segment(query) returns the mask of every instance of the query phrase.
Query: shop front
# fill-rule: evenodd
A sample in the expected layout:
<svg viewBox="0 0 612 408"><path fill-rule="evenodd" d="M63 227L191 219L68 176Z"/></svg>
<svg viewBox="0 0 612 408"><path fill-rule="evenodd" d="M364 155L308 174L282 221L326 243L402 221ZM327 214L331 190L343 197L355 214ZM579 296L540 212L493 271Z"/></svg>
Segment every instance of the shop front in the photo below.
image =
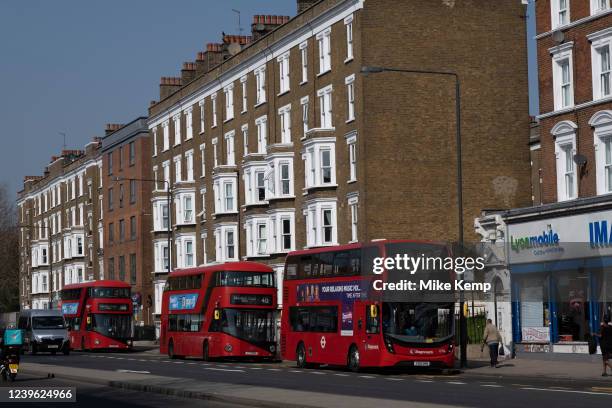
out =
<svg viewBox="0 0 612 408"><path fill-rule="evenodd" d="M594 332L598 332L603 315L612 313L612 210L582 212L572 209L572 215L562 216L550 216L570 211L544 211L540 208L511 211L506 214L508 229L507 241L511 281L513 341L524 351L549 351L574 353L588 352L588 342ZM536 214L530 214L528 210L538 210Z"/></svg>

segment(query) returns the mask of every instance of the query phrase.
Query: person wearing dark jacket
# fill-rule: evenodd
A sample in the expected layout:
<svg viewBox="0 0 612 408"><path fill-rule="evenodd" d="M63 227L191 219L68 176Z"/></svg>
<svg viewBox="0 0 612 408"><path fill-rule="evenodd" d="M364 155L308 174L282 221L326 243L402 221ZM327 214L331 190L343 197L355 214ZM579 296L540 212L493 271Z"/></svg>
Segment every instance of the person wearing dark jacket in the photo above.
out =
<svg viewBox="0 0 612 408"><path fill-rule="evenodd" d="M610 323L610 316L604 316L603 321L601 327L600 333L594 335L600 338L600 346L602 354L603 364L603 371L602 376L608 376L607 371L608 366L612 370L612 326Z"/></svg>

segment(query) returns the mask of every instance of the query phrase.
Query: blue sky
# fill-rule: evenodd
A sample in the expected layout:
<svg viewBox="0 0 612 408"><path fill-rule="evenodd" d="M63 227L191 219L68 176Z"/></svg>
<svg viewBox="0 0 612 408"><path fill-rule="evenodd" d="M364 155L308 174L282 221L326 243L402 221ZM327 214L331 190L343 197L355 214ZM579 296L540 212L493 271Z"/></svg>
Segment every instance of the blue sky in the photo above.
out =
<svg viewBox="0 0 612 408"><path fill-rule="evenodd" d="M236 33L238 26L237 16L231 9L240 10L244 34L249 34L253 14L295 15L295 0L179 0L170 2L161 0L108 0L96 2L77 0L1 0L0 5L0 114L2 149L0 164L0 183L8 184L9 192L20 190L24 175L40 175L51 156L59 153L63 143L62 133L66 133L66 147L81 149L94 136L102 136L105 123L125 123L140 115L145 115L150 100L158 98L159 77L178 75L182 61L192 61L206 43L219 41L221 32ZM531 77L530 85L537 84L537 78ZM531 95L532 107L536 97Z"/></svg>

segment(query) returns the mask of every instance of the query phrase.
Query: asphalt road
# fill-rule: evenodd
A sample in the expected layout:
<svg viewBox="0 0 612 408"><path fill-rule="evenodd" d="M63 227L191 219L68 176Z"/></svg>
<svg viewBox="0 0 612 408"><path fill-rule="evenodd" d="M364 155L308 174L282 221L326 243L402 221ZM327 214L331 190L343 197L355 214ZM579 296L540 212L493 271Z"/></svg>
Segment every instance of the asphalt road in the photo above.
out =
<svg viewBox="0 0 612 408"><path fill-rule="evenodd" d="M152 398L151 394L114 388L102 385L55 378L38 377L26 374L20 374L14 383L8 382L4 383L0 382L0 387L11 387L15 388L32 387L76 387L76 403L65 402L61 403L28 403L24 402L14 403L1 403L2 407L47 407L69 408L73 407L102 408L168 408L177 406L188 408L243 408L245 406L193 399L188 399L156 394Z"/></svg>
<svg viewBox="0 0 612 408"><path fill-rule="evenodd" d="M128 353L83 353L75 352L68 356L30 355L24 356L23 362L77 367L111 371L127 370L169 377L197 379L207 381L260 386L335 394L332 398L342 398L342 395L357 396L471 407L500 407L535 406L574 407L612 407L612 379L609 388L600 386L594 389L590 384L574 382L563 384L545 379L494 380L490 378L428 373L373 371L354 373L332 368L308 369L297 369L289 364L234 362L205 362L193 359L171 360L154 352Z"/></svg>

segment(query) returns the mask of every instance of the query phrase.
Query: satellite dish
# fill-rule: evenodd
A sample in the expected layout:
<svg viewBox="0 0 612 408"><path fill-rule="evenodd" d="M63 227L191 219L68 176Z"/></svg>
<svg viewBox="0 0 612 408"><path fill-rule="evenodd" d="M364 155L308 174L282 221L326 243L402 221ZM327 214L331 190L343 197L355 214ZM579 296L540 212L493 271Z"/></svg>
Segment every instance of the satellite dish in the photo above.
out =
<svg viewBox="0 0 612 408"><path fill-rule="evenodd" d="M255 28L256 31L264 31L265 29L265 25L261 23L258 23Z"/></svg>
<svg viewBox="0 0 612 408"><path fill-rule="evenodd" d="M579 166L583 166L587 163L587 159L584 155L580 154L576 154L573 158L574 162Z"/></svg>
<svg viewBox="0 0 612 408"><path fill-rule="evenodd" d="M240 44L234 42L229 44L228 49L229 54L233 56L234 55L238 54L241 50L241 48Z"/></svg>
<svg viewBox="0 0 612 408"><path fill-rule="evenodd" d="M558 30L552 33L552 38L555 43L560 44L565 40L565 36L563 32L560 30Z"/></svg>

